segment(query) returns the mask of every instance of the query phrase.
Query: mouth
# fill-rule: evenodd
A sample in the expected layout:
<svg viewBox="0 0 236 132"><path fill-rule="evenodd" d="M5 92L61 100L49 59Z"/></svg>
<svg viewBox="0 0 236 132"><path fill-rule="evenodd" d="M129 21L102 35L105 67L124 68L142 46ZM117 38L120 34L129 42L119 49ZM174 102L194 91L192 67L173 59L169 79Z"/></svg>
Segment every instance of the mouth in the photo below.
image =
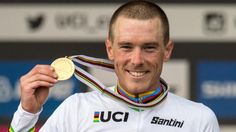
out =
<svg viewBox="0 0 236 132"><path fill-rule="evenodd" d="M127 70L127 71L132 77L139 78L143 77L149 72L147 71L133 71Z"/></svg>

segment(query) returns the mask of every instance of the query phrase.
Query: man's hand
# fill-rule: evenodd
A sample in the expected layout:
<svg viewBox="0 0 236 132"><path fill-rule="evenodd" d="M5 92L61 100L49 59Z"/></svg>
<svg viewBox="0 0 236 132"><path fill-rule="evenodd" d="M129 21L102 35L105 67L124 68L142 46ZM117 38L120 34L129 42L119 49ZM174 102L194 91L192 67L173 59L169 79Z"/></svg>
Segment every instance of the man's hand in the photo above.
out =
<svg viewBox="0 0 236 132"><path fill-rule="evenodd" d="M20 78L21 96L21 100L22 108L26 111L32 113L36 113L40 110L42 106L45 102L48 96L49 92L49 88L53 86L57 81L57 76L53 68L49 65L36 65L34 68L25 75Z"/></svg>

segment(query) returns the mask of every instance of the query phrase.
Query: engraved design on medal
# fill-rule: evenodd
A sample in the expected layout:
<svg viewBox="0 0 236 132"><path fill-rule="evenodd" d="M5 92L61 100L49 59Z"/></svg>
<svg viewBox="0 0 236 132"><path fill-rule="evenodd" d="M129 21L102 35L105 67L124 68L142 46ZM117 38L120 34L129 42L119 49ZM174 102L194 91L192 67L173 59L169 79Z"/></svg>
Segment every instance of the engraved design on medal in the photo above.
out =
<svg viewBox="0 0 236 132"><path fill-rule="evenodd" d="M58 78L56 79L61 80L66 80L70 78L74 73L75 69L75 66L71 59L65 57L63 58L59 58L53 61L51 65L55 70L55 71L58 76Z"/></svg>

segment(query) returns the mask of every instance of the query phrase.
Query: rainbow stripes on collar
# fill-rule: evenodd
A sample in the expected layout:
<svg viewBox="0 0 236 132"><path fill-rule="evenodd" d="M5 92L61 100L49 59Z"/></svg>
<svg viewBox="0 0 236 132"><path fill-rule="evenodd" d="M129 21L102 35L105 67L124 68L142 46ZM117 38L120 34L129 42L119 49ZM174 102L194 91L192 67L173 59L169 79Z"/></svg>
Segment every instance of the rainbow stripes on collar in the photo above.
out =
<svg viewBox="0 0 236 132"><path fill-rule="evenodd" d="M139 103L146 104L153 101L160 96L162 96L162 95L164 91L163 92L163 87L162 85L155 90L144 93L137 96L132 95L130 94L124 89L119 85L117 85L115 90L116 90L117 93L129 99L134 102Z"/></svg>
<svg viewBox="0 0 236 132"><path fill-rule="evenodd" d="M157 105L163 101L166 97L168 93L168 87L166 83L162 78L160 81L161 85L163 86L161 94L152 101L147 103L138 103L127 98L111 90L106 88L107 87L100 82L100 81L84 70L79 67L78 68L75 64L75 74L74 72L75 77L83 83L95 90L100 92L105 95L111 98L119 101L126 104L131 107L139 109L140 108L144 108L142 109L153 107ZM67 57L69 58L74 62L76 62L82 65L93 68L97 68L102 69L108 71L114 72L114 66L112 62L108 60L99 58L90 57L83 55L74 55L76 56Z"/></svg>

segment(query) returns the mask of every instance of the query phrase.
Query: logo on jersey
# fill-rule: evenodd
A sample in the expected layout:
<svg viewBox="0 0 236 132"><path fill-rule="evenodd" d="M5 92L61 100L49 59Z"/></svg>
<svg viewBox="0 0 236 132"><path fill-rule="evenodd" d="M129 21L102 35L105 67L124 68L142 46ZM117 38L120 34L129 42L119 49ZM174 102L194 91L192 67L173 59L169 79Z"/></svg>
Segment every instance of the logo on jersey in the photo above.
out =
<svg viewBox="0 0 236 132"><path fill-rule="evenodd" d="M93 122L107 122L111 121L118 122L126 122L128 121L129 113L127 112L121 112L117 111L119 112L105 111L95 111L94 114Z"/></svg>
<svg viewBox="0 0 236 132"><path fill-rule="evenodd" d="M182 128L184 124L184 121L180 121L176 119L170 118L172 119L166 119L158 117L153 117L151 123L151 124L155 124L167 126L175 127Z"/></svg>

